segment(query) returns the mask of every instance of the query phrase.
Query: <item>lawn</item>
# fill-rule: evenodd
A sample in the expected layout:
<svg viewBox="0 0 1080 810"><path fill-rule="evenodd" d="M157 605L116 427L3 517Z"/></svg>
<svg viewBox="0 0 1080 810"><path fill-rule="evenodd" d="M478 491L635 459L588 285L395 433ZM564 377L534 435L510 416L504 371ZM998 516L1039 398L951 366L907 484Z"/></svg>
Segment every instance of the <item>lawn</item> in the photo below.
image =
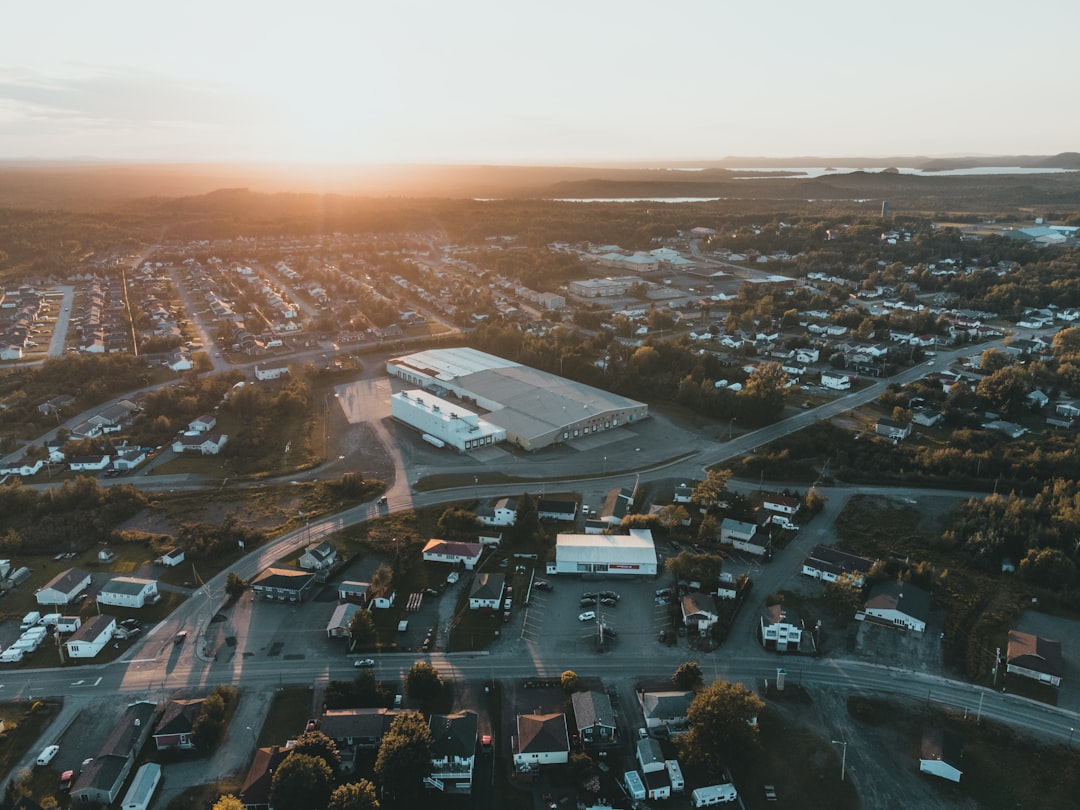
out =
<svg viewBox="0 0 1080 810"><path fill-rule="evenodd" d="M289 687L280 690L276 693L258 735L257 747L268 747L274 745L283 745L287 739L294 738L304 730L307 720L312 717L313 691L311 687Z"/></svg>
<svg viewBox="0 0 1080 810"><path fill-rule="evenodd" d="M1044 810L1076 807L1076 794L1080 789L1080 754L1064 745L1042 745L1007 728L989 722L977 723L976 719L934 708L930 709L912 704L863 697L849 699L849 713L865 726L876 726L902 731L910 750L918 755L923 728L928 727L945 728L963 738L962 777L959 785L927 776L919 776L940 791L942 797L955 801L967 797L988 810L1009 810L1020 807L1038 807Z"/></svg>
<svg viewBox="0 0 1080 810"><path fill-rule="evenodd" d="M0 718L3 722L4 730L0 736L0 774L10 774L14 771L16 763L24 757L32 745L36 745L42 733L60 710L62 704L52 701L13 701L0 704ZM51 769L36 769L31 772L30 795L37 796L52 795L55 791L59 774Z"/></svg>

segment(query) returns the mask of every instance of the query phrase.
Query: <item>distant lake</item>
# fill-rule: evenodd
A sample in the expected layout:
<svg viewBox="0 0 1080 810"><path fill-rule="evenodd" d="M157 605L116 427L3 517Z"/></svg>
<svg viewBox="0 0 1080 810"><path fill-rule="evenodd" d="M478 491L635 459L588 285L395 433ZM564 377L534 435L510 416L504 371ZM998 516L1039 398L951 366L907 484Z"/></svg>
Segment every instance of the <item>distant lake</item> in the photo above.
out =
<svg viewBox="0 0 1080 810"><path fill-rule="evenodd" d="M1018 175L1028 175L1076 172L1076 170L1053 168L997 167L973 167L931 171L923 170L910 167L896 167L900 174L928 177L943 176ZM840 168L820 167L780 168L742 168L729 170L735 172L761 172L768 173L768 177L758 176L736 178L751 180L785 178L815 178L825 176L846 174L863 171L875 174L882 174L883 168Z"/></svg>

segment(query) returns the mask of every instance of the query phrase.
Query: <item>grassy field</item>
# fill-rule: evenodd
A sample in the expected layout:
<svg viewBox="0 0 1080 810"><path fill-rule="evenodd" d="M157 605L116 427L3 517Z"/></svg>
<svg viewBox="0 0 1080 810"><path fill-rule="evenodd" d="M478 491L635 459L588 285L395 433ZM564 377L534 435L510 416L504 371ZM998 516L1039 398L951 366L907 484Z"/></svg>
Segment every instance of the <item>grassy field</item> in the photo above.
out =
<svg viewBox="0 0 1080 810"><path fill-rule="evenodd" d="M1080 787L1080 753L1062 745L1052 746L1038 744L1010 729L934 708L916 707L911 704L864 697L851 697L848 702L849 714L865 726L898 731L904 736L911 759L918 756L923 729L927 727L941 728L958 734L963 740L962 777L959 784L928 776L918 776L937 788L943 797L956 801L966 797L988 810L1009 810L1022 807L1037 807L1045 810L1076 807L1076 797Z"/></svg>
<svg viewBox="0 0 1080 810"><path fill-rule="evenodd" d="M61 703L50 701L13 701L0 704L0 718L3 722L4 730L0 736L0 774L12 774L18 761L23 758L61 708ZM31 781L27 784L29 795L36 796L52 795L55 791L59 774L52 769L37 768L30 772Z"/></svg>

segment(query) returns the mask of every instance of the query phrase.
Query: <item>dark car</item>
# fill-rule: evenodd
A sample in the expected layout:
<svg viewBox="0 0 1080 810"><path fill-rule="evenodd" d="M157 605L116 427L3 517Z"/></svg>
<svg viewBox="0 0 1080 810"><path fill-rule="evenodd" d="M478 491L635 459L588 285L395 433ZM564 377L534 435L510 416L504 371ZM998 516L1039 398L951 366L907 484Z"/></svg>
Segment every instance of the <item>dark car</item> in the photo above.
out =
<svg viewBox="0 0 1080 810"><path fill-rule="evenodd" d="M580 600L579 607L593 607L597 604L597 600L593 598L584 598Z"/></svg>
<svg viewBox="0 0 1080 810"><path fill-rule="evenodd" d="M606 598L618 601L621 598L619 593L611 591L604 591L600 593L600 598Z"/></svg>
<svg viewBox="0 0 1080 810"><path fill-rule="evenodd" d="M64 793L69 793L71 789L72 784L75 775L73 770L66 770L61 775L59 785L59 792Z"/></svg>
<svg viewBox="0 0 1080 810"><path fill-rule="evenodd" d="M545 580L536 580L534 583L534 588L541 590L552 590L550 583Z"/></svg>
<svg viewBox="0 0 1080 810"><path fill-rule="evenodd" d="M179 631L174 637L173 641L174 645L178 645L183 644L186 639L188 634L187 631Z"/></svg>
<svg viewBox="0 0 1080 810"><path fill-rule="evenodd" d="M511 611L505 610L503 613L503 623L509 623L511 616Z"/></svg>
<svg viewBox="0 0 1080 810"><path fill-rule="evenodd" d="M596 592L586 592L582 594L582 599L590 599L588 598L594 599L599 598L599 594Z"/></svg>
<svg viewBox="0 0 1080 810"><path fill-rule="evenodd" d="M618 600L607 597L605 597L600 600L600 605L607 607L616 607L618 604Z"/></svg>

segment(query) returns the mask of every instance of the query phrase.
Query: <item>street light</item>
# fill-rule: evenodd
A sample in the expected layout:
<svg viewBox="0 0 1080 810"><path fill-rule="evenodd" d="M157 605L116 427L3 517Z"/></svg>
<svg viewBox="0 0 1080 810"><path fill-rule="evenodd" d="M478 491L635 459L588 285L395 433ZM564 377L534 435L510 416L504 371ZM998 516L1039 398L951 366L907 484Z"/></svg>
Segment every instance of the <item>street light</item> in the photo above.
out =
<svg viewBox="0 0 1080 810"><path fill-rule="evenodd" d="M728 441L731 441L733 434L733 424L735 420L736 422L736 417L732 417L729 421L729 434Z"/></svg>
<svg viewBox="0 0 1080 810"><path fill-rule="evenodd" d="M1073 736L1075 732L1075 727L1070 727L1070 734L1068 746L1070 751L1071 751L1072 742L1073 740Z"/></svg>
<svg viewBox="0 0 1080 810"><path fill-rule="evenodd" d="M843 749L842 758L842 764L841 779L842 783L845 779L846 765L846 755L847 741L842 741L832 740L831 743L842 745Z"/></svg>
<svg viewBox="0 0 1080 810"><path fill-rule="evenodd" d="M603 462L604 468L603 466L604 475L606 478L607 468L607 458L605 455L603 458Z"/></svg>

